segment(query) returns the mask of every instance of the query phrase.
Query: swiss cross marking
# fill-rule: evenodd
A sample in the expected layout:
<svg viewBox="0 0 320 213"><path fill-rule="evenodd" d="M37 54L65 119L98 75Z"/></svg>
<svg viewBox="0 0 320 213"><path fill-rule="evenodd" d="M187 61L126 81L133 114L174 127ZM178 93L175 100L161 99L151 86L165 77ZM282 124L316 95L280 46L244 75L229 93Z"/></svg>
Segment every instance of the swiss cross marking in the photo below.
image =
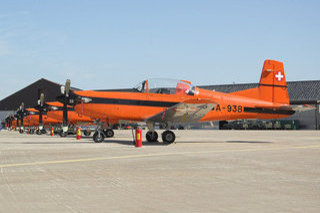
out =
<svg viewBox="0 0 320 213"><path fill-rule="evenodd" d="M279 82L280 80L281 82L282 78L284 78L284 74L283 76L282 74L279 70L278 74L275 75L275 76Z"/></svg>

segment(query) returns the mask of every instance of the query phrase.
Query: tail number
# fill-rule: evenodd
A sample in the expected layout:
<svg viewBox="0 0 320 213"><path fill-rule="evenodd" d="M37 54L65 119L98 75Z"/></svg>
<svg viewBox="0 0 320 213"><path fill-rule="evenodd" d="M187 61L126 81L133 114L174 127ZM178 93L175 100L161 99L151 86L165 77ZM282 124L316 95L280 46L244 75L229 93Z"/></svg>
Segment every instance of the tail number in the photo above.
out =
<svg viewBox="0 0 320 213"><path fill-rule="evenodd" d="M227 106L227 110L228 112L232 112L237 113L235 112L241 113L243 111L243 107L240 105L229 105Z"/></svg>

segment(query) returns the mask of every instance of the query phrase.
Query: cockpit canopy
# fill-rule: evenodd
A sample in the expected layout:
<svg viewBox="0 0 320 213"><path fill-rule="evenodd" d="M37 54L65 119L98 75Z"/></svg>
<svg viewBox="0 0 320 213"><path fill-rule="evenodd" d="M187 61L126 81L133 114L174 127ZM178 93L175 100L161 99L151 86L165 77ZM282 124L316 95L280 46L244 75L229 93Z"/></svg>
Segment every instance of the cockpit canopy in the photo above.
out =
<svg viewBox="0 0 320 213"><path fill-rule="evenodd" d="M189 95L194 95L195 93L195 88L190 82L183 80L163 79L150 79L142 82L138 84L138 85L134 88L140 92L145 93L170 94Z"/></svg>

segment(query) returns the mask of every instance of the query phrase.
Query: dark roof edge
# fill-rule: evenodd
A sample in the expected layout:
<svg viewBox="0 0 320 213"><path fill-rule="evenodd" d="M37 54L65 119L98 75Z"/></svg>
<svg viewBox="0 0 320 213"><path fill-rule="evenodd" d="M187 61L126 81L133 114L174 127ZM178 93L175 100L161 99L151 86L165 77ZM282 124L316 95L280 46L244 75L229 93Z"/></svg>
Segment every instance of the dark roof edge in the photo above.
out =
<svg viewBox="0 0 320 213"><path fill-rule="evenodd" d="M256 83L242 83L226 84L217 84L213 85L215 84L207 85L200 85L197 87L205 87L220 86L227 86L242 85L255 85L260 83L258 82ZM305 83L316 82L320 82L320 80L298 80L296 81L287 81L287 83L300 83L304 82Z"/></svg>
<svg viewBox="0 0 320 213"><path fill-rule="evenodd" d="M309 104L316 104L320 103L320 100L301 100L297 101L290 101L290 104L293 105Z"/></svg>
<svg viewBox="0 0 320 213"><path fill-rule="evenodd" d="M2 101L14 95L15 95L28 87L38 83L39 82L43 81L41 80L47 80L43 78L40 79L30 84L15 92L14 93L7 96L1 100L0 101Z"/></svg>
<svg viewBox="0 0 320 213"><path fill-rule="evenodd" d="M0 101L0 102L14 95L15 95L28 87L38 83L42 81L46 81L56 85L60 87L63 84L59 84L57 83L44 78L40 78L40 79L30 84L15 92L7 96L1 100ZM80 89L75 87L71 87L71 90L78 91L82 89Z"/></svg>

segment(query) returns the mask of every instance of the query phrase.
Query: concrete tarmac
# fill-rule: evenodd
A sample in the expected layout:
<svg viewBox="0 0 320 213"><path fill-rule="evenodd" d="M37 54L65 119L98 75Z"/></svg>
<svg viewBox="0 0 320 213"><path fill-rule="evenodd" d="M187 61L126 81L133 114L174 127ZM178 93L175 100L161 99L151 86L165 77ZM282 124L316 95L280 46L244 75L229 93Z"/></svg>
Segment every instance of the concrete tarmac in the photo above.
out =
<svg viewBox="0 0 320 213"><path fill-rule="evenodd" d="M2 130L0 134L0 212L96 212L239 212L320 212L320 131L225 131L203 130L176 130L176 143L170 145L143 143L143 148L137 148L132 145L132 137L130 129L115 131L115 137L99 144L93 143L92 138L83 138L78 142L74 136L70 137L28 135Z"/></svg>

